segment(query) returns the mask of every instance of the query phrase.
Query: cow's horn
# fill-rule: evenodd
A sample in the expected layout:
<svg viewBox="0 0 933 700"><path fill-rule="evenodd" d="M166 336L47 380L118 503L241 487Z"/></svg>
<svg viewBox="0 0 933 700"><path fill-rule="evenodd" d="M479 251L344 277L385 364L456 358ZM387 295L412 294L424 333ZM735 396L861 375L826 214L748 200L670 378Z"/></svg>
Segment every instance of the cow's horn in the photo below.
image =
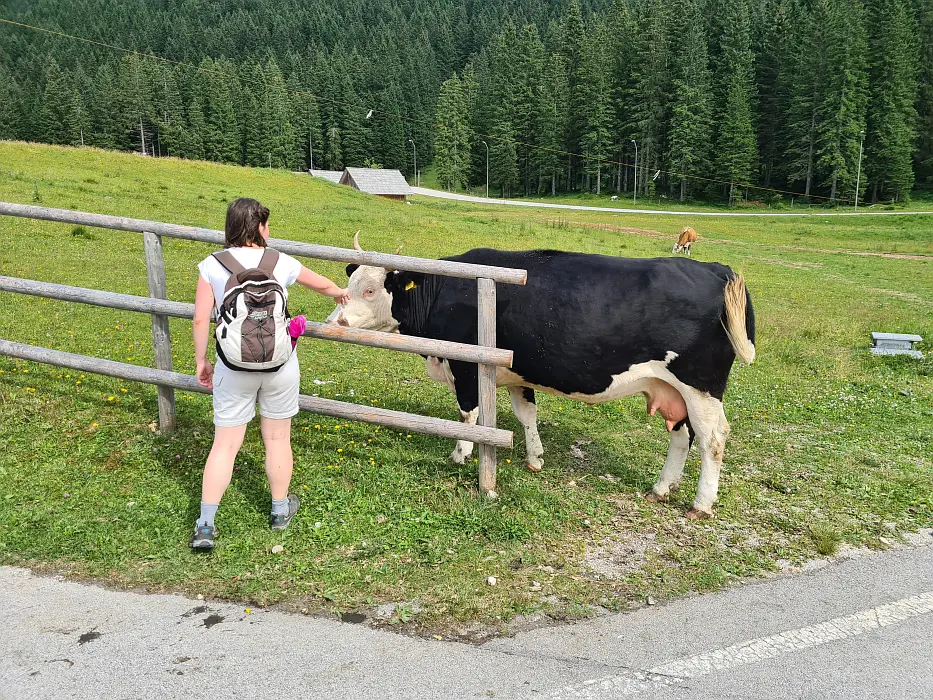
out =
<svg viewBox="0 0 933 700"><path fill-rule="evenodd" d="M364 252L359 242L360 229L355 234L353 240L353 246L356 251Z"/></svg>

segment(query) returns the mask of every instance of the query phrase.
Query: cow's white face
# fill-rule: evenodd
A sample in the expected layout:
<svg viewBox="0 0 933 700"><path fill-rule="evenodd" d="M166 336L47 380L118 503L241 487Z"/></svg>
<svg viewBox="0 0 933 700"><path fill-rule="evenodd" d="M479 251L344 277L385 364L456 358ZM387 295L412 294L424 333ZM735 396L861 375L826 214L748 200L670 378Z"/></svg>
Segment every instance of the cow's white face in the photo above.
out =
<svg viewBox="0 0 933 700"><path fill-rule="evenodd" d="M399 323L392 317L392 296L385 288L385 282L388 272L384 267L358 266L350 275L348 289L350 300L348 304L337 307L326 322L350 327L388 332L397 332Z"/></svg>

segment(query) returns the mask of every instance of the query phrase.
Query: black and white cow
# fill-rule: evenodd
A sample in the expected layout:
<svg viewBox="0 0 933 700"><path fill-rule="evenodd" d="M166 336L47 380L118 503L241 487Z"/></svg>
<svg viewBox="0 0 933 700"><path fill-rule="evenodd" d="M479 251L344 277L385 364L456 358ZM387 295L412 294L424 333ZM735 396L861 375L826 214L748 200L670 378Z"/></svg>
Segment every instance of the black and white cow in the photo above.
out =
<svg viewBox="0 0 933 700"><path fill-rule="evenodd" d="M514 413L525 430L528 469L541 471L543 450L536 423L535 389L594 404L642 393L650 415L661 414L671 434L666 463L648 498L660 502L679 484L688 452L695 438L701 454L701 475L689 518L710 515L717 496L719 474L729 427L721 403L735 356L749 364L755 359L753 308L742 277L726 266L680 258L632 259L545 250L513 252L479 248L446 260L527 269L527 286L497 285L497 346L514 351L512 369L497 368L497 386L508 388ZM350 264L348 268L350 303L336 309L328 321L342 325L473 344L477 339L476 281ZM457 398L462 421L475 424L478 413L477 365L427 357L428 375L447 385ZM472 452L474 444L460 440L450 458L462 464Z"/></svg>

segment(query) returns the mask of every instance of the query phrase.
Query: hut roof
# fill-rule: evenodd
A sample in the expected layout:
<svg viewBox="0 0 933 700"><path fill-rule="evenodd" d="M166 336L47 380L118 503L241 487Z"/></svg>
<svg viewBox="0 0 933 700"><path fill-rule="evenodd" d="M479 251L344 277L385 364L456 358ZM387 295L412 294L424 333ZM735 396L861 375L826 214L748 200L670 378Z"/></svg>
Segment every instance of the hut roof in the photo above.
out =
<svg viewBox="0 0 933 700"><path fill-rule="evenodd" d="M411 194L411 189L401 172L397 169L363 168L347 167L340 180L340 184L349 185L363 192L380 195L389 195L406 196Z"/></svg>

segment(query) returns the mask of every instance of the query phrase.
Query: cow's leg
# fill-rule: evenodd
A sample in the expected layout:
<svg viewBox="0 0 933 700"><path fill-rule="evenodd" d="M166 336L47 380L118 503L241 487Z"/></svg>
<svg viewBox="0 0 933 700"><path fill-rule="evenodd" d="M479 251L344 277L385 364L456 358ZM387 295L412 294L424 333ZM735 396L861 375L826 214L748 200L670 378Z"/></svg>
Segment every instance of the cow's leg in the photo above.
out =
<svg viewBox="0 0 933 700"><path fill-rule="evenodd" d="M687 514L688 518L698 518L712 516L712 507L717 499L719 475L722 465L725 443L729 433L729 426L724 413L722 402L706 393L688 389L685 395L691 426L694 430L701 457L701 469L699 482L693 506Z"/></svg>
<svg viewBox="0 0 933 700"><path fill-rule="evenodd" d="M463 465L472 454L474 447L474 443L466 440L458 440L454 449L449 458L454 462ZM476 407L469 411L465 411L461 409L460 414L461 418L461 422L471 425L475 425L477 421L479 409Z"/></svg>
<svg viewBox="0 0 933 700"><path fill-rule="evenodd" d="M684 419L673 426L670 432L670 443L665 463L662 469L658 480L646 497L650 502L660 502L666 500L670 492L678 488L690 447L693 441L693 436L688 421Z"/></svg>
<svg viewBox="0 0 933 700"><path fill-rule="evenodd" d="M477 366L459 362L449 362L451 373L454 379L453 383L462 422L468 424L475 425L478 419L479 407ZM459 440L450 456L451 461L463 465L472 454L475 443L463 440Z"/></svg>
<svg viewBox="0 0 933 700"><path fill-rule="evenodd" d="M537 420L537 412L534 391L529 388L514 386L508 388L514 414L524 428L526 448L526 466L530 471L539 472L543 466L543 448L538 431Z"/></svg>

